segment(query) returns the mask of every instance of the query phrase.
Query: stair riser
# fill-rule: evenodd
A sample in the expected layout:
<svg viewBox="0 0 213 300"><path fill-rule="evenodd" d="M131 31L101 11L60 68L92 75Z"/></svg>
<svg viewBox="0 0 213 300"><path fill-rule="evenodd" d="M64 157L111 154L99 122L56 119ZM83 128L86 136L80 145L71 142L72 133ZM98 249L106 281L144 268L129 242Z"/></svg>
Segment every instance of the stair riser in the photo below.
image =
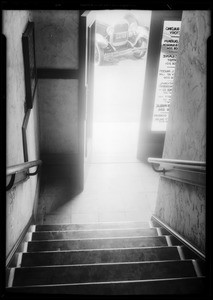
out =
<svg viewBox="0 0 213 300"><path fill-rule="evenodd" d="M73 224L53 225L36 225L35 231L57 231L76 230L86 230L105 229L115 229L136 228L140 228L144 229L146 228L150 228L150 226L148 222L107 222L103 223L98 223L78 224Z"/></svg>
<svg viewBox="0 0 213 300"><path fill-rule="evenodd" d="M55 267L45 267L23 268L16 268L14 277L13 286L21 286L28 285L74 283L97 282L103 282L129 280L137 280L174 278L189 277L197 277L191 261L174 261L176 262L167 261L165 262L151 262L130 264L132 263L123 264L90 265L86 265Z"/></svg>
<svg viewBox="0 0 213 300"><path fill-rule="evenodd" d="M37 294L37 293L60 294L72 294L95 295L160 295L165 294L169 295L180 294L203 294L205 290L204 289L204 278L185 278L183 279L179 279L152 281L136 282L114 283L97 284L77 285L71 285L49 286L39 286L20 288L13 288L8 290L8 292L22 293L32 293Z"/></svg>
<svg viewBox="0 0 213 300"><path fill-rule="evenodd" d="M78 240L74 240L60 241L62 240L54 241L40 241L28 242L27 252L46 251L54 251L71 250L94 249L121 248L144 247L167 246L167 242L165 236L159 237L152 237L130 238L125 238L103 239L98 239Z"/></svg>
<svg viewBox="0 0 213 300"><path fill-rule="evenodd" d="M23 254L21 266L23 267L32 266L65 265L78 264L89 264L102 263L125 262L132 262L149 261L172 260L179 260L180 258L177 248L173 247L164 247L160 248L134 249L110 250L75 251L47 253L25 253Z"/></svg>
<svg viewBox="0 0 213 300"><path fill-rule="evenodd" d="M123 237L144 236L158 236L158 234L156 228L150 228L148 229L142 229L120 230L110 230L78 231L73 231L45 232L34 232L32 236L32 240L47 240L66 239L70 239L91 238L102 238L109 237L107 238L114 237Z"/></svg>

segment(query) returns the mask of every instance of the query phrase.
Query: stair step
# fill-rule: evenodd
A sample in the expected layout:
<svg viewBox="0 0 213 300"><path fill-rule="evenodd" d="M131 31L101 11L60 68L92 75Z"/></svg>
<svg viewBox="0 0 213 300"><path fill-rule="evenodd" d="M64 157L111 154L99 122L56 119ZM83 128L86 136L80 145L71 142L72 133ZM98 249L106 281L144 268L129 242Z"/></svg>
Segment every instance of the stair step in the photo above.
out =
<svg viewBox="0 0 213 300"><path fill-rule="evenodd" d="M86 250L72 251L50 252L39 252L23 253L21 267L36 266L64 265L81 264L109 263L120 262L130 262L149 261L172 260L179 260L180 258L178 251L176 247L151 247L149 248L121 249Z"/></svg>
<svg viewBox="0 0 213 300"><path fill-rule="evenodd" d="M113 222L89 223L85 224L81 223L82 224L70 224L50 225L36 225L35 231L57 231L76 230L82 230L87 229L85 230L102 229L114 229L123 228L121 229L128 228L150 228L150 226L149 222L137 222L131 221L127 222Z"/></svg>
<svg viewBox="0 0 213 300"><path fill-rule="evenodd" d="M106 264L84 265L62 266L31 267L15 268L13 286L38 285L57 284L76 283L118 281L157 279L191 277L197 277L191 260L180 260L178 261L145 262L129 263L118 263Z"/></svg>
<svg viewBox="0 0 213 300"><path fill-rule="evenodd" d="M5 289L9 293L31 293L35 294L37 293L60 294L77 294L90 295L88 294L97 295L145 295L180 294L204 294L205 279L202 277L193 277L191 278L179 278L147 280L119 282L113 282L78 284L70 284L35 286L14 287Z"/></svg>
<svg viewBox="0 0 213 300"><path fill-rule="evenodd" d="M93 238L118 237L122 237L143 236L158 236L158 233L156 228L148 228L146 229L105 229L87 230L57 231L47 231L33 232L32 236L32 240L55 240L60 239L64 240L69 239Z"/></svg>
<svg viewBox="0 0 213 300"><path fill-rule="evenodd" d="M38 241L34 241L28 242L27 252L46 251L51 251L74 250L89 249L124 248L146 247L163 246L167 246L166 236L159 236L157 237L140 237L112 238L92 239L60 240Z"/></svg>

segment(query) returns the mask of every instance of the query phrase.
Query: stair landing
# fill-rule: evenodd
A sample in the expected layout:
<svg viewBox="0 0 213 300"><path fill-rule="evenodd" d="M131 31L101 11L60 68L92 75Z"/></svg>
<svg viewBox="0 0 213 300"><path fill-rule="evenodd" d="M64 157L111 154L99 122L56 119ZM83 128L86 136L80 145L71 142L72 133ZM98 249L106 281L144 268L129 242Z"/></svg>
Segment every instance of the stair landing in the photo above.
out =
<svg viewBox="0 0 213 300"><path fill-rule="evenodd" d="M141 221L149 221L154 211L158 185L159 175L152 170L149 165L136 161L128 162L94 163L89 164L88 173L85 180L85 186L83 192L76 194L70 190L67 182L56 173L52 172L45 175L49 182L42 188L39 202L37 224L51 224L82 223L116 222Z"/></svg>

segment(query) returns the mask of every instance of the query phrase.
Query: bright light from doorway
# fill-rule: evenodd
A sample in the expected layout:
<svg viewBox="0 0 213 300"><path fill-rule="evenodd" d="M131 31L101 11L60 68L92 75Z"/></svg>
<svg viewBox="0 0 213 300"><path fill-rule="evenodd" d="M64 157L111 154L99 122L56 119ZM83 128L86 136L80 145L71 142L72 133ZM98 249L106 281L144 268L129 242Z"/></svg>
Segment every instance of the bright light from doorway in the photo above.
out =
<svg viewBox="0 0 213 300"><path fill-rule="evenodd" d="M146 62L146 56L138 58L130 52L128 53L105 61L95 66L94 89L94 101L93 124L93 160L105 161L136 161L139 125L142 103L144 78ZM151 12L147 11L101 11L97 17L96 28L99 21L106 22L111 25L120 22L124 16L129 14L134 15L137 21L140 26L146 26L147 33L150 25Z"/></svg>

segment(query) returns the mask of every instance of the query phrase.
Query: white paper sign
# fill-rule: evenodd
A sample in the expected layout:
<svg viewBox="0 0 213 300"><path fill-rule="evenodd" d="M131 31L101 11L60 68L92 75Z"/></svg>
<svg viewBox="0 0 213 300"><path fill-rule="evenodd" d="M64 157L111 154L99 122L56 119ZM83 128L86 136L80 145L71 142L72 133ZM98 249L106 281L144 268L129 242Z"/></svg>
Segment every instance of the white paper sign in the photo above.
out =
<svg viewBox="0 0 213 300"><path fill-rule="evenodd" d="M158 75L156 90L154 109L152 122L152 126L151 131L165 131L168 120L169 109L171 97L175 68L180 33L181 21L164 21L164 24L162 41L160 57Z"/></svg>

